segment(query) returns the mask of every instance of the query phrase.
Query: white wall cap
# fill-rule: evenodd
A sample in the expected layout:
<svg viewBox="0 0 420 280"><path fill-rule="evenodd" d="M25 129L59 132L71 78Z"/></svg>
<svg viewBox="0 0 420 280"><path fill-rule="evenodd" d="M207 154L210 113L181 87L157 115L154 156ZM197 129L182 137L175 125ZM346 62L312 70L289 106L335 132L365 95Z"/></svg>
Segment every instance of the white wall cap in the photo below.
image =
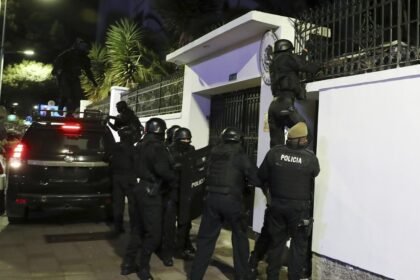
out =
<svg viewBox="0 0 420 280"><path fill-rule="evenodd" d="M127 91L129 90L129 88L120 86L111 86L111 90Z"/></svg>
<svg viewBox="0 0 420 280"><path fill-rule="evenodd" d="M261 36L266 30L276 29L280 26L292 26L291 18L257 11L251 11L246 14L212 31L190 43L171 53L166 56L167 62L172 62L178 65L189 64L195 61L225 49L254 37Z"/></svg>
<svg viewBox="0 0 420 280"><path fill-rule="evenodd" d="M414 65L412 66L407 66L398 68L379 71L356 75L330 79L308 83L306 86L306 90L309 92L323 91L331 89L365 84L369 83L370 84L388 80L392 80L405 79L415 77L420 77L420 65Z"/></svg>

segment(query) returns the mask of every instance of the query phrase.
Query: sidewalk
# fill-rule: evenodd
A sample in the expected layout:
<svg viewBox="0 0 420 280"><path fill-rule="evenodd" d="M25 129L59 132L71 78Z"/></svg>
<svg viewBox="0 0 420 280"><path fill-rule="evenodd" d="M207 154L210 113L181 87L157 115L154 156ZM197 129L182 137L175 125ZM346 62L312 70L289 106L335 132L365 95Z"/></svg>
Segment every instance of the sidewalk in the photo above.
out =
<svg viewBox="0 0 420 280"><path fill-rule="evenodd" d="M0 279L11 280L30 280L34 279L43 280L100 280L138 279L136 275L120 276L121 257L127 242L128 233L126 233L115 239L107 239L109 227L102 221L102 217L85 217L86 213L62 213L52 217L32 217L28 223L20 225L9 225L5 216L0 216ZM218 241L212 263L209 267L204 279L210 280L233 279L231 240L229 231L223 231ZM157 257L153 255L151 266L152 275L158 280L175 280L186 279L187 273L190 269L191 263L176 259L173 267L165 267ZM198 223L193 224L193 241L195 241L195 234L198 230Z"/></svg>

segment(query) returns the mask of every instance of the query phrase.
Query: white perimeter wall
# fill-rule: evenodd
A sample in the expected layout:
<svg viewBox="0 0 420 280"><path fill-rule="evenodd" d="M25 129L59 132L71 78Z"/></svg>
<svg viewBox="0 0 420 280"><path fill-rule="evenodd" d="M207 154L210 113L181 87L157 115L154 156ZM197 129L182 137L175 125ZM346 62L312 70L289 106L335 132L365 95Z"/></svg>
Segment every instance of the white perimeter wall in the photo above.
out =
<svg viewBox="0 0 420 280"><path fill-rule="evenodd" d="M323 255L381 275L396 279L418 279L418 262L420 258L420 153L419 145L420 128L420 67L419 65L308 84L308 90L319 90L319 109L317 154L320 161L321 172L316 181L313 246L313 251Z"/></svg>
<svg viewBox="0 0 420 280"><path fill-rule="evenodd" d="M260 85L260 75L258 65L258 51L261 37L256 38L250 38L250 40L223 52L185 67L184 86L184 92L181 122L191 129L193 137L193 144L199 148L207 146L209 138L209 124L211 100L211 95L220 94L245 88ZM235 73L238 77L233 81L229 81L229 75Z"/></svg>

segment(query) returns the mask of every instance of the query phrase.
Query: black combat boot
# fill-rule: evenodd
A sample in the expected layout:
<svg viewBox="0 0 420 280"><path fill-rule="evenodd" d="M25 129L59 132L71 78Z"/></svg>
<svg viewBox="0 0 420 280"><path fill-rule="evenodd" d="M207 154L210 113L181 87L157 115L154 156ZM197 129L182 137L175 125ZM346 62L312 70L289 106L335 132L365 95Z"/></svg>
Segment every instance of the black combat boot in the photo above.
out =
<svg viewBox="0 0 420 280"><path fill-rule="evenodd" d="M250 256L248 263L248 280L255 280L257 279L258 271L258 260L257 260L255 252L253 251Z"/></svg>
<svg viewBox="0 0 420 280"><path fill-rule="evenodd" d="M139 270L141 271L137 272L137 276L138 276L140 280L152 280L154 279L150 273L149 269L141 269Z"/></svg>
<svg viewBox="0 0 420 280"><path fill-rule="evenodd" d="M187 238L187 240L185 246L185 251L189 253L190 254L194 255L196 252L196 250L193 245L190 239L191 238Z"/></svg>
<svg viewBox="0 0 420 280"><path fill-rule="evenodd" d="M139 270L138 266L133 262L124 261L121 265L121 272L120 274L125 276L136 272Z"/></svg>
<svg viewBox="0 0 420 280"><path fill-rule="evenodd" d="M143 250L142 249L140 260L140 267L138 273L137 271L137 276L138 276L140 280L153 280L153 278L151 274L150 273L150 264L151 254L150 252L146 252Z"/></svg>

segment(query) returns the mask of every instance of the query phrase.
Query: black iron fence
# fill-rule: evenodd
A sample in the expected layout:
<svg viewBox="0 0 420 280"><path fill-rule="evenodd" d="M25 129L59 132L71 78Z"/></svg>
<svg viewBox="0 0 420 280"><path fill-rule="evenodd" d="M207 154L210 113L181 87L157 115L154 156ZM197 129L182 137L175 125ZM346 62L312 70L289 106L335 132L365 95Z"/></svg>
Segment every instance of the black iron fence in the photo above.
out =
<svg viewBox="0 0 420 280"><path fill-rule="evenodd" d="M138 117L143 117L166 114L181 112L183 92L183 84L184 80L183 73L177 73L159 82L127 93L122 95L122 100L125 100L129 106L136 113Z"/></svg>
<svg viewBox="0 0 420 280"><path fill-rule="evenodd" d="M105 114L109 114L110 104L109 106L110 100L110 98L108 97L100 101L93 103L88 106L88 109L91 109L98 110L103 113Z"/></svg>
<svg viewBox="0 0 420 280"><path fill-rule="evenodd" d="M420 58L419 44L420 36L420 0L335 0L316 9L304 12L294 22L296 34L295 41L296 52L300 53L304 47L309 50L309 59L320 62L323 66L322 70L314 79L323 79L340 76L344 76L382 70L415 64L419 64Z"/></svg>
<svg viewBox="0 0 420 280"><path fill-rule="evenodd" d="M130 91L126 94L122 94L121 99L126 101L130 108L136 113L138 117L142 117L166 114L181 112L182 105L183 87L184 78L182 73L177 73L171 76L170 76L159 82L150 84L138 89ZM105 99L88 105L88 109L94 109L99 110L104 113L109 113L110 99L109 97Z"/></svg>

